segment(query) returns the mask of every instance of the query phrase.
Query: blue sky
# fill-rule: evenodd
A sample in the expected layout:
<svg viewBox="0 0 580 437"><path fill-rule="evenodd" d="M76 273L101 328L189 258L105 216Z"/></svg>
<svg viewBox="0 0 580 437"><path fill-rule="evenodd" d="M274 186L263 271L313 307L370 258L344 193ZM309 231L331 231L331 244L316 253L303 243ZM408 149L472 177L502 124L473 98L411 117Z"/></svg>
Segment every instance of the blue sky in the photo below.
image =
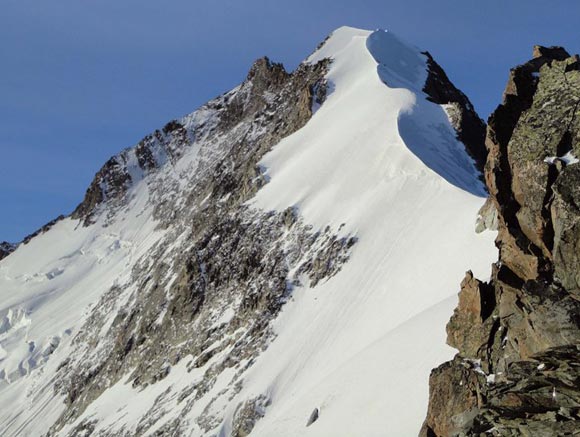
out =
<svg viewBox="0 0 580 437"><path fill-rule="evenodd" d="M253 60L265 54L292 70L332 30L344 24L369 29L385 28L433 54L455 84L469 96L484 119L499 102L509 68L530 58L533 44L563 45L572 53L580 52L579 0L490 0L483 2L451 0L351 0L297 0L286 2L260 0L214 1L182 0L106 0L92 1L70 0L2 0L0 16L0 240L18 241L57 215L70 213L81 200L90 181L106 159L172 119L190 112L209 99L235 86L244 78Z"/></svg>

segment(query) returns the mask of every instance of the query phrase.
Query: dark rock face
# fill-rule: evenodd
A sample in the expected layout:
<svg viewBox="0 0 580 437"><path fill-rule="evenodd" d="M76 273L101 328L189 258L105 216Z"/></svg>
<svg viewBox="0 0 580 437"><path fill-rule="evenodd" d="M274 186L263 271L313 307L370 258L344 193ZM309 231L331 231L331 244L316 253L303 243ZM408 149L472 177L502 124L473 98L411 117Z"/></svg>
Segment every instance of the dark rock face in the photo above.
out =
<svg viewBox="0 0 580 437"><path fill-rule="evenodd" d="M125 164L120 157L111 157L99 171L91 184L87 190L84 200L75 210L72 214L73 218L83 219L86 224L90 223L89 219L91 214L96 207L108 198L117 198L122 196L125 192L128 184L132 179L125 169Z"/></svg>
<svg viewBox="0 0 580 437"><path fill-rule="evenodd" d="M4 258L14 251L16 247L16 245L6 242L0 242L0 260Z"/></svg>
<svg viewBox="0 0 580 437"><path fill-rule="evenodd" d="M141 179L166 162L177 160L184 145L188 143L191 139L188 132L183 125L176 121L172 121L161 130L157 130L143 139L134 148L125 150L118 155L110 158L98 172L86 192L84 199L71 214L72 218L81 220L85 226L91 224L100 206L106 203L111 210L121 205L129 188Z"/></svg>
<svg viewBox="0 0 580 437"><path fill-rule="evenodd" d="M319 409L317 408L315 408L312 412L306 424L307 427L311 425L319 419Z"/></svg>
<svg viewBox="0 0 580 437"><path fill-rule="evenodd" d="M459 355L452 361L444 364L433 371L431 375L430 409L421 434L427 436L478 436L482 435L505 436L572 436L578 428L580 397L580 352L577 346L564 346L547 350L524 361L511 362L507 369L507 376L501 379L495 374L495 381L483 372L477 363L463 358Z"/></svg>
<svg viewBox="0 0 580 437"><path fill-rule="evenodd" d="M429 411L421 432L422 436L464 436L497 435L564 436L577 431L580 408L580 184L580 167L575 158L580 155L580 64L578 56L570 57L563 48L535 46L534 59L511 70L502 105L490 116L486 142L489 153L485 169L485 176L491 203L497 213L499 260L493 265L490 283L480 282L469 272L461 285L459 304L447 327L448 344L460 350L455 359L434 370L431 375Z"/></svg>
<svg viewBox="0 0 580 437"><path fill-rule="evenodd" d="M455 87L449 79L444 71L428 52L423 52L427 58L428 76L424 86L423 91L429 96L428 99L437 104L443 104L450 105L452 109L449 112L452 124L456 131L458 138L465 146L467 151L474 160L478 169L483 172L484 167L486 160L487 152L484 146L486 127L484 122L480 119L471 103L465 94Z"/></svg>

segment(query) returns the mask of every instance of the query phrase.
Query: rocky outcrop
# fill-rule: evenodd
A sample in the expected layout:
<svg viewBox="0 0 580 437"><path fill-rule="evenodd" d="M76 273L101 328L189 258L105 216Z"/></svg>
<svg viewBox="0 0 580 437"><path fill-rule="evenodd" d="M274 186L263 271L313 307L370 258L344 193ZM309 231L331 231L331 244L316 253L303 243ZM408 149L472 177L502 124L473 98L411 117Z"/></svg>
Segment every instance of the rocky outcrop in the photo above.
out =
<svg viewBox="0 0 580 437"><path fill-rule="evenodd" d="M263 417L265 413L265 409L269 404L269 400L263 396L258 397L247 401L238 407L234 416L234 421L231 434L232 437L244 437L249 436L257 421Z"/></svg>
<svg viewBox="0 0 580 437"><path fill-rule="evenodd" d="M0 260L4 258L14 251L16 247L16 245L6 242L0 242Z"/></svg>
<svg viewBox="0 0 580 437"><path fill-rule="evenodd" d="M474 160L477 167L480 171L483 171L487 154L484 145L486 128L484 123L477 114L472 104L464 93L454 86L445 72L433 58L429 52L422 53L427 57L427 67L428 75L423 90L427 95L429 100L437 104L446 105L448 114L451 122L457 133L458 139L464 144L467 151Z"/></svg>
<svg viewBox="0 0 580 437"><path fill-rule="evenodd" d="M109 214L122 204L128 190L147 175L164 164L168 161L175 162L179 157L184 148L183 146L191 141L190 132L178 121L174 120L166 124L161 130L157 130L140 141L134 148L126 149L118 155L110 158L97 173L86 192L84 199L76 208L71 215L72 218L81 220L85 226L90 225L98 214L100 205L109 204Z"/></svg>
<svg viewBox="0 0 580 437"><path fill-rule="evenodd" d="M488 196L488 198L482 207L480 208L478 216L476 220L476 227L475 229L476 233L480 233L486 230L498 231L499 222L498 212L492 200Z"/></svg>
<svg viewBox="0 0 580 437"><path fill-rule="evenodd" d="M485 177L490 196L484 213L488 223L497 221L499 260L493 265L490 283L480 282L469 272L461 285L459 304L447 327L448 344L460 350L455 359L433 370L430 380L430 399L427 417L421 431L422 436L455 436L508 435L551 436L570 435L577 430L580 417L580 298L580 165L575 157L580 155L580 59L557 47L548 48L536 46L532 60L511 70L502 103L490 117L486 142L488 150Z"/></svg>

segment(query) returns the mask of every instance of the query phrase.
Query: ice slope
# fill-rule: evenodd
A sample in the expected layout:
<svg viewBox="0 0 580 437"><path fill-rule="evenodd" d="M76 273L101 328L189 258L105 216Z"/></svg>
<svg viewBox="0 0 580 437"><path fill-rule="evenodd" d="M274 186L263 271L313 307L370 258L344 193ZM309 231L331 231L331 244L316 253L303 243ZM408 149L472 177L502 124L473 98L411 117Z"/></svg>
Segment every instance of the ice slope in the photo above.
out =
<svg viewBox="0 0 580 437"><path fill-rule="evenodd" d="M357 235L358 241L342 271L317 287L299 286L275 322L277 337L247 370L241 392L216 404L225 418L214 433L227 437L239 403L262 395L270 401L252 436L399 436L416 435L426 412L429 370L454 354L445 344L445 324L455 306L459 283L467 267L482 278L497 256L492 233L474 234L474 222L485 193L470 159L457 139L443 108L427 101L422 89L426 76L425 57L415 48L384 31L370 32L346 27L338 29L306 62L333 58L328 78L330 94L305 127L280 142L261 162L270 181L249 204L252 208L281 211L292 205L314 228L330 227L340 233ZM163 237L152 219L147 184L142 181L132 188L132 203L110 222L81 227L77 221L65 219L0 262L0 430L8 428L13 435L41 435L65 408L61 398L53 396L52 374L70 350L70 339L103 292L116 283L124 283L135 262ZM182 387L200 377L204 367L192 372L185 371L186 356L164 380L140 390L122 381L103 393L77 421L99 419L94 432L109 433L125 425L128 431L153 408L156 401L170 387ZM192 419L202 414L210 399L227 386L231 376L223 373L214 388L191 412ZM195 168L196 153L188 153L174 165L178 168ZM320 418L307 428L306 423L314 408L320 409ZM191 436L204 434L192 421ZM157 426L173 419L169 414ZM176 400L175 415L181 414Z"/></svg>

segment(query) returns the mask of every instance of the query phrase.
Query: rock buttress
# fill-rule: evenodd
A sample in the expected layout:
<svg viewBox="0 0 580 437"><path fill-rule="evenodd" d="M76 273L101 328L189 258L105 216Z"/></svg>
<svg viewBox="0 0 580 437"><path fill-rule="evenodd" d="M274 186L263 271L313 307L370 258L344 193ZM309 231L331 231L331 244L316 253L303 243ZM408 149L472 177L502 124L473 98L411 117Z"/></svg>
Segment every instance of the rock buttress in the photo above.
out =
<svg viewBox="0 0 580 437"><path fill-rule="evenodd" d="M460 351L455 358L434 370L430 378L430 396L427 417L421 430L421 436L520 436L564 436L577 431L580 411L580 167L575 158L580 155L580 62L578 56L570 56L563 48L535 46L532 60L511 70L502 103L489 119L486 141L488 156L485 168L485 177L490 196L489 201L497 211L499 260L493 265L490 283L479 282L469 271L461 285L459 304L447 327L448 343Z"/></svg>

